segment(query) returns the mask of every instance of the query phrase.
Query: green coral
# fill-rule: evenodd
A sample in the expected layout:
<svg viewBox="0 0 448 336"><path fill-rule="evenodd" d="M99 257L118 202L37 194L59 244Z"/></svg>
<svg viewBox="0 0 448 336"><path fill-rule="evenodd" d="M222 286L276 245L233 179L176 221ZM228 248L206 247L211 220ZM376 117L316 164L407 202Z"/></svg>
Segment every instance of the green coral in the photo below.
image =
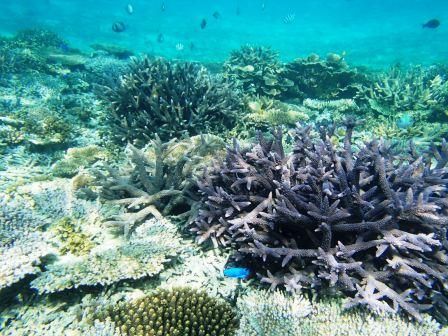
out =
<svg viewBox="0 0 448 336"><path fill-rule="evenodd" d="M126 336L233 336L238 326L238 320L236 315L229 304L209 296L204 292L188 288L175 288L171 290L160 289L148 295L130 302L124 302L107 308L96 316L97 320L115 324L116 334Z"/></svg>
<svg viewBox="0 0 448 336"><path fill-rule="evenodd" d="M286 69L279 59L279 54L267 47L246 45L232 52L229 58L224 65L224 76L229 79L238 87L242 88L243 92L254 95L264 95L272 97L276 97L281 95L289 89L293 85L292 81L284 77Z"/></svg>
<svg viewBox="0 0 448 336"><path fill-rule="evenodd" d="M171 62L160 58L155 60L145 57L140 59L134 59L130 66L130 72L126 75L122 76L120 82L106 90L106 101L111 102L112 110L108 117L108 121L111 128L111 136L120 142L127 141L140 145L145 144L148 139L153 139L156 134L164 141L173 138L209 132L214 133L221 133L233 127L241 110L240 101L236 93L232 91L228 85L221 80L209 74L207 70L199 64L186 62Z"/></svg>
<svg viewBox="0 0 448 336"><path fill-rule="evenodd" d="M92 238L88 235L82 232L74 223L72 218L68 217L64 217L53 225L50 230L53 232L60 243L59 250L62 254L70 253L76 255L83 255L88 254L95 245L92 241Z"/></svg>
<svg viewBox="0 0 448 336"><path fill-rule="evenodd" d="M289 91L289 98L297 98L302 100L307 98L324 100L347 99L353 99L358 93L360 84L366 81L366 76L356 69L350 68L344 60L344 55L329 54L326 60L322 60L318 55L313 54L305 58L300 58L286 65L287 69L284 76L293 82L293 86Z"/></svg>

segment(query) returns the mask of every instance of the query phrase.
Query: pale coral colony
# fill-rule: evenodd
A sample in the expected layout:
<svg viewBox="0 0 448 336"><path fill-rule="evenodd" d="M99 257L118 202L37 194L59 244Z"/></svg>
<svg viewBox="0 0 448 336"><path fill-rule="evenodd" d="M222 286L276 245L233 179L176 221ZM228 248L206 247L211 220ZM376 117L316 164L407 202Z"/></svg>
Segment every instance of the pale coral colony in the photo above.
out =
<svg viewBox="0 0 448 336"><path fill-rule="evenodd" d="M15 37L0 37L1 170L0 179L0 331L6 335L255 335L445 335L448 317L448 145L443 139L448 133L448 80L446 66L395 68L378 73L347 65L343 55L331 54L323 58L313 54L285 64L271 48L248 45L234 51L219 69L198 63L157 58L151 55L132 57L132 53L113 46L95 44L91 55L68 47L61 53L60 46L68 43L51 31L35 29L20 31ZM250 277L243 280L224 278L223 270L230 267L247 268Z"/></svg>

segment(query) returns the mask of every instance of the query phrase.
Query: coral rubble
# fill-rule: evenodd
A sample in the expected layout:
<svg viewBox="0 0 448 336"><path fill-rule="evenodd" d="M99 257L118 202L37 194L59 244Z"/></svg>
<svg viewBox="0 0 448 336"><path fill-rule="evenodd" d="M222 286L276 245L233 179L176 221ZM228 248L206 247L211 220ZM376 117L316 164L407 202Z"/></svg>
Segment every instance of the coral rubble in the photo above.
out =
<svg viewBox="0 0 448 336"><path fill-rule="evenodd" d="M351 296L348 306L366 305L376 311L396 312L401 310L421 320L420 312L430 309L435 317L446 321L448 302L446 286L448 270L447 247L447 167L448 148L445 142L440 150L435 148L422 157L412 149L408 155L396 156L391 149L374 139L355 150L351 138L357 122L350 118L346 122L347 131L341 148L335 147L322 128L321 139L312 136L312 127L298 127L293 153L286 156L282 146L282 132L278 130L270 142L260 135L258 142L249 149L241 149L237 142L227 150L226 158L205 171L198 184L203 196L193 230L199 243L211 240L215 245L236 248L234 259L251 267L272 289L282 285L289 289L333 287Z"/></svg>

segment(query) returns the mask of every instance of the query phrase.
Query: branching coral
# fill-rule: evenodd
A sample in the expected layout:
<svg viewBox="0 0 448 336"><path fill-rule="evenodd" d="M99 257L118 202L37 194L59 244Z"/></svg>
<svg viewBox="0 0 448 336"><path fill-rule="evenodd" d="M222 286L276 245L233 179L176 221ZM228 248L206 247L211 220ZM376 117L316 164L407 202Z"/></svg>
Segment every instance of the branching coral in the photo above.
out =
<svg viewBox="0 0 448 336"><path fill-rule="evenodd" d="M306 58L302 59L298 59L288 64L285 76L293 82L293 86L289 91L289 95L296 98L304 99L308 98L313 99L329 100L340 99L353 99L356 95L358 91L358 85L365 82L365 76L355 69L348 67L342 56L334 54L329 54L326 60L319 59L319 56L313 54Z"/></svg>
<svg viewBox="0 0 448 336"><path fill-rule="evenodd" d="M442 320L446 320L448 305L446 285L448 272L447 241L448 207L446 185L448 181L448 147L445 142L441 148L420 158L414 150L407 156L398 156L374 139L355 151L351 140L356 121L348 119L343 147L337 149L322 130L320 140L311 136L311 126L297 128L295 146L292 155L285 155L282 145L282 134L277 130L274 140L268 141L261 136L251 149L241 149L236 141L232 148L228 148L225 160L206 171L198 183L203 196L193 230L199 243L211 240L214 244L238 249L233 258L247 264L255 271L260 273L261 281L275 287L282 285L290 291L305 287L319 288L329 286L338 289L352 297L349 306L366 305L374 310L393 311L403 310L417 319L421 318L420 311L432 308L433 315Z"/></svg>
<svg viewBox="0 0 448 336"><path fill-rule="evenodd" d="M174 139L163 144L159 137L152 141L149 148L140 151L131 145L128 146L132 166L119 170L108 167L108 173L98 172L99 183L102 188L101 195L103 199L112 200L127 207L126 213L110 219L106 224L118 229L128 235L137 225L141 223L150 215L160 218L160 212L164 215L177 215L181 217L187 217L191 215L191 208L194 203L192 198L195 187L192 177L200 174L201 168L210 161L216 152L223 150L224 144L218 137L211 135L203 135L180 141Z"/></svg>
<svg viewBox="0 0 448 336"><path fill-rule="evenodd" d="M108 118L112 128L111 133L120 140L136 143L146 143L147 139L153 138L156 133L164 140L187 135L194 135L206 132L212 132L224 131L231 128L234 124L241 108L237 94L230 89L226 83L210 75L206 69L198 64L192 63L180 63L170 62L163 59L152 60L146 57L141 59L134 59L130 66L130 73L121 77L120 83L106 90L106 100L112 102L112 110Z"/></svg>
<svg viewBox="0 0 448 336"><path fill-rule="evenodd" d="M130 302L124 302L108 308L96 316L97 320L115 324L115 332L119 335L139 336L148 335L197 336L203 335L230 336L234 334L238 326L238 320L235 313L229 304L209 296L205 293L187 288L176 288L172 290L158 290L148 295Z"/></svg>
<svg viewBox="0 0 448 336"><path fill-rule="evenodd" d="M265 47L250 46L248 45L232 52L229 58L224 65L224 76L230 79L237 87L241 87L245 93L274 97L278 96L288 90L294 83L290 80L283 77L284 73L286 69L283 64L279 61L279 56L277 52Z"/></svg>

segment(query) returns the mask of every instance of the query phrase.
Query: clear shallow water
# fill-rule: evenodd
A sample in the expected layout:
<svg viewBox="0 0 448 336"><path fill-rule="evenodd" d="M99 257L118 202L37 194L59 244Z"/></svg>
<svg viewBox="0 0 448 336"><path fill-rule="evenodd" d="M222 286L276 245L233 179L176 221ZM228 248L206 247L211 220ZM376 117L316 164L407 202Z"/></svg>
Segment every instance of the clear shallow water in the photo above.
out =
<svg viewBox="0 0 448 336"><path fill-rule="evenodd" d="M314 53L324 55L329 52L347 52L347 60L351 63L378 67L398 63L407 64L412 63L426 64L448 61L448 5L447 0L335 0L331 1L319 0L305 1L243 0L182 1L178 0L154 1L135 0L131 1L101 0L96 1L40 0L19 0L0 2L0 34L12 34L19 29L39 26L57 31L75 47L86 49L93 43L105 43L123 46L139 53L153 53L164 56L203 61L223 61L229 52L245 43L271 46L280 52L283 59L288 60ZM442 24L438 29L422 29L422 23L433 18L439 19ZM116 21L123 21L128 26L125 32L119 34L112 32L111 25ZM283 22L284 16L295 12L295 21L289 24ZM134 12L131 16L125 10L127 3L133 4ZM204 17L207 21L207 27L202 30L199 24ZM157 37L161 32L164 36L164 43L157 43ZM185 46L183 52L175 49L179 42ZM218 20L211 15L217 10L221 16ZM160 11L164 2L166 11ZM195 47L193 51L189 47L191 42Z"/></svg>

